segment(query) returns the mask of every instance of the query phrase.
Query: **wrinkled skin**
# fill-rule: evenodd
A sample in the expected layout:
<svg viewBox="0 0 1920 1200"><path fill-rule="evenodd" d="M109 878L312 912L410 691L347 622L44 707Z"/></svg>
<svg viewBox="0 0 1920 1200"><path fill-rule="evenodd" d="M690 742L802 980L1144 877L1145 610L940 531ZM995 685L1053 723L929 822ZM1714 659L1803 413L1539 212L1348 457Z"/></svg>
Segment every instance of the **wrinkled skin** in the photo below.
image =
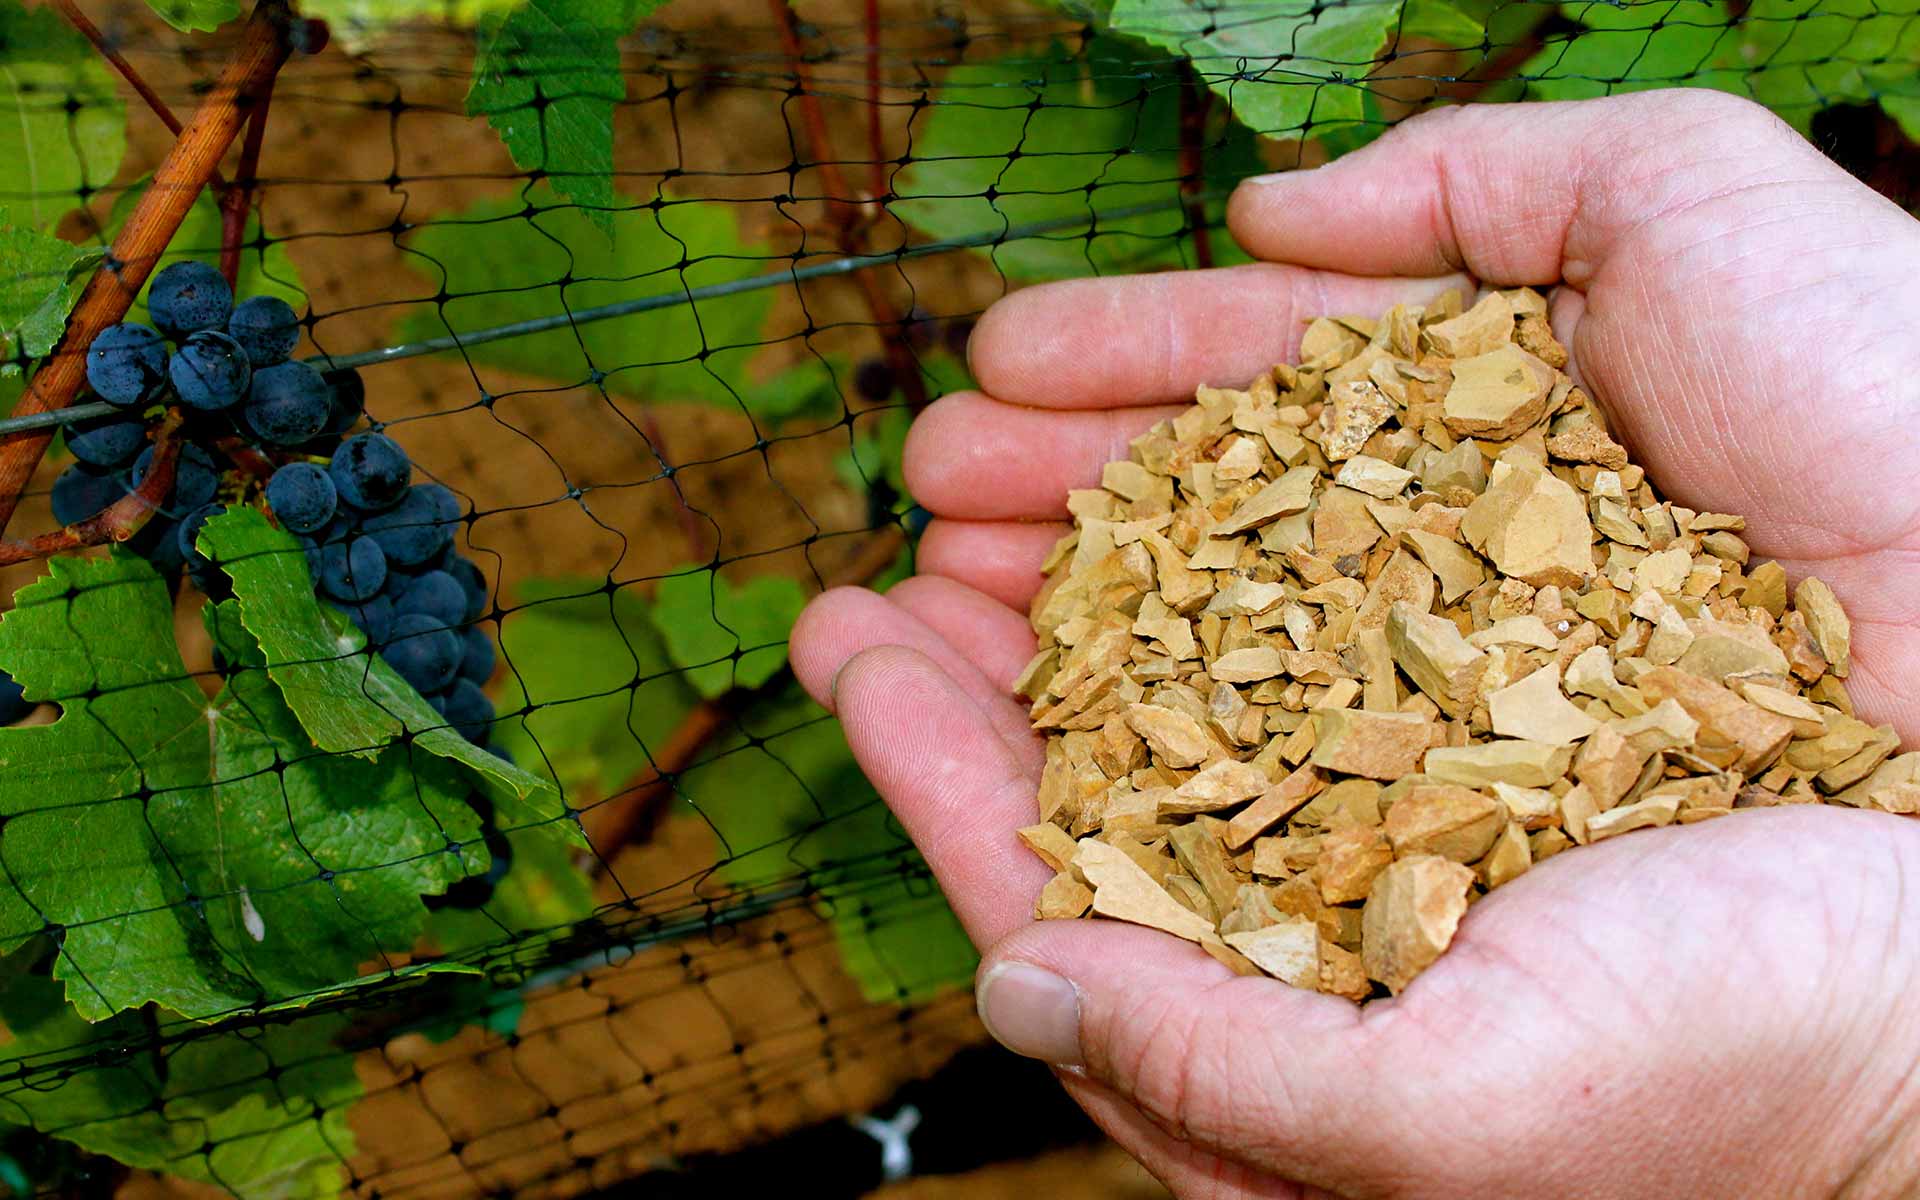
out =
<svg viewBox="0 0 1920 1200"><path fill-rule="evenodd" d="M818 598L793 634L793 662L804 684L842 717L857 756L925 854L982 953L982 1010L1003 1042L1056 1064L1063 1082L1104 1127L1183 1197L1870 1197L1920 1195L1920 822L1833 807L1769 810L1625 837L1552 858L1470 910L1449 953L1398 998L1365 1007L1229 973L1186 942L1110 922L1030 922L1030 902L1049 874L1011 834L1033 818L1041 749L1007 688L1034 645L1022 613L1064 519L1067 488L1095 486L1101 465L1203 383L1232 386L1297 351L1302 316L1375 312L1461 284L1552 286L1553 322L1586 385L1664 494L1689 507L1746 514L1754 553L1830 582L1854 616L1853 693L1862 715L1920 743L1919 490L1908 483L1920 437L1920 225L1831 165L1764 110L1715 93L1669 92L1567 104L1456 109L1419 117L1336 165L1242 185L1228 209L1232 232L1262 265L1032 287L995 305L972 339L978 392L943 398L920 419L907 448L910 486L933 513L916 577L883 596L848 588Z"/></svg>

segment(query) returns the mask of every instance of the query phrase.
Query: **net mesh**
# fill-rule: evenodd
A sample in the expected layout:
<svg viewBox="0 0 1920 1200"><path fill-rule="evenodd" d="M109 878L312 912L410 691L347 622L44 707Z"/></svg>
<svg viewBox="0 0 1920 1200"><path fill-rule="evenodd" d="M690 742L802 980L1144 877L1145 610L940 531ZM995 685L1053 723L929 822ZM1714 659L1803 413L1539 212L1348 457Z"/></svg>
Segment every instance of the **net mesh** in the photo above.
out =
<svg viewBox="0 0 1920 1200"><path fill-rule="evenodd" d="M473 90L477 35L424 10L397 22L377 6L335 5L332 44L285 67L272 94L237 290L289 300L315 366L360 370L371 422L463 501L458 544L487 585L477 625L499 656L483 687L498 713L482 738L527 772L510 780L473 771L348 647L320 608L271 631L272 592L306 568L282 547L239 554L242 634L195 591L131 569L6 567L0 660L42 704L0 747L0 927L10 1045L0 1053L0 1183L26 1195L574 1195L874 1109L983 1039L966 992L974 959L923 864L785 664L785 638L802 600L835 583L884 587L907 572L922 521L900 469L904 429L919 407L968 383L963 349L974 318L999 295L1043 279L1243 262L1219 224L1225 191L1246 174L1320 163L1433 104L1592 96L1656 86L1712 86L1768 103L1854 174L1913 207L1917 16L1908 0L1432 5L1257 3L839 3L667 5L617 43L525 37L502 89ZM69 57L14 84L22 121L70 147L71 177L0 179L0 204L104 250L173 142L163 125L98 63ZM90 10L105 39L183 117L203 101L237 34L175 34L142 6ZM27 488L13 534L52 529L51 490L68 458L58 444ZM212 259L222 247L220 214L204 200L167 252ZM582 113L612 122L610 172L577 168Z"/></svg>

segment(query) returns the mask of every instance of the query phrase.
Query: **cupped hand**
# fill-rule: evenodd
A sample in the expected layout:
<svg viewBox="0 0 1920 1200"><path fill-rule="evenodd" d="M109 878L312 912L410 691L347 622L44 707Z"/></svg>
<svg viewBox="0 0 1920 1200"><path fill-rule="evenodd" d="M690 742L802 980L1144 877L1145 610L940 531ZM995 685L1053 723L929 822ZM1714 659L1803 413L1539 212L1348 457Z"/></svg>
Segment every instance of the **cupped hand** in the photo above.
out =
<svg viewBox="0 0 1920 1200"><path fill-rule="evenodd" d="M1423 115L1335 165L1243 184L1228 210L1233 234L1263 265L1050 285L1017 293L989 311L972 339L978 392L947 397L924 413L908 444L909 485L934 514L917 576L882 596L848 588L817 599L793 634L792 659L803 683L842 718L856 755L924 853L984 957L979 984L983 1015L1003 1043L1049 1062L1092 1115L1182 1196L1519 1197L1893 1196L1920 1193L1920 887L1920 823L1847 809L1770 810L1629 836L1554 857L1472 908L1448 953L1398 998L1361 1008L1263 979L1238 979L1186 942L1109 922L1030 922L1031 902L1049 873L1012 835L1034 819L1041 750L1008 686L1034 646L1022 610L1041 581L1037 565L1064 528L1066 490L1095 485L1101 466L1203 383L1234 386L1296 351L1306 316L1374 311L1464 285L1554 285L1552 319L1582 381L1663 492L1690 507L1745 513L1754 553L1831 582L1855 619L1853 694L1863 716L1920 738L1920 638L1909 597L1920 582L1920 492L1906 484L1920 420L1920 225L1839 171L1760 108L1710 93L1670 92L1572 104L1470 108Z"/></svg>

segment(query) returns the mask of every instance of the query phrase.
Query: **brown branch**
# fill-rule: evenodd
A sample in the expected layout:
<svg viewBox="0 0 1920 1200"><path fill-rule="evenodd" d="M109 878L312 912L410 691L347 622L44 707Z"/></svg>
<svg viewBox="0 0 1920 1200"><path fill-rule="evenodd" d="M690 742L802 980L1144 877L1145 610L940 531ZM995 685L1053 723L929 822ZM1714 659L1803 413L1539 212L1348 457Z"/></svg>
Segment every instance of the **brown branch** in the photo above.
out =
<svg viewBox="0 0 1920 1200"><path fill-rule="evenodd" d="M1214 264L1203 196L1205 180L1204 145L1207 120L1212 104L1212 94L1195 76L1190 65L1184 65L1182 71L1179 100L1181 191L1188 224L1192 232L1196 264L1200 269L1211 268Z"/></svg>
<svg viewBox="0 0 1920 1200"><path fill-rule="evenodd" d="M258 166L271 99L273 80L269 78L260 91L257 102L250 113L234 185L223 192L220 201L222 232L219 269L231 287L238 285L241 245L257 182Z"/></svg>
<svg viewBox="0 0 1920 1200"><path fill-rule="evenodd" d="M171 133L178 135L182 129L181 123L171 109L113 44L108 41L101 30L70 0L49 0L65 18L123 78L140 98ZM210 179L215 187L224 190L227 185L217 169Z"/></svg>
<svg viewBox="0 0 1920 1200"><path fill-rule="evenodd" d="M691 765L705 744L730 725L746 698L780 687L784 681L784 673L754 692L736 691L693 707L651 756L651 766L603 801L583 813L583 827L593 851L592 861L582 864L595 875L608 871L621 846L647 839L663 813L672 794L672 782ZM828 588L870 583L896 561L907 540L898 525L876 531L847 564L825 580Z"/></svg>
<svg viewBox="0 0 1920 1200"><path fill-rule="evenodd" d="M276 469L275 462L240 436L230 436L215 440L214 445L237 467L263 484L270 479Z"/></svg>
<svg viewBox="0 0 1920 1200"><path fill-rule="evenodd" d="M85 349L101 331L121 320L246 118L241 99L257 94L289 52L281 27L285 12L278 0L261 0L246 27L234 55L211 92L154 173L153 181L79 297L52 357L42 366L14 409L15 416L61 410L73 401L85 379ZM25 432L0 440L0 534L4 532L23 491L52 438L51 429Z"/></svg>
<svg viewBox="0 0 1920 1200"><path fill-rule="evenodd" d="M870 161L870 190L876 203L890 191L885 160L886 152L881 115L881 100L879 0L865 0L865 74L867 93L867 132Z"/></svg>
<svg viewBox="0 0 1920 1200"><path fill-rule="evenodd" d="M0 539L0 566L12 565L73 550L127 540L140 531L160 505L173 484L181 448L178 432L182 421L178 408L170 408L157 430L147 475L135 490L98 513L72 525L24 540Z"/></svg>

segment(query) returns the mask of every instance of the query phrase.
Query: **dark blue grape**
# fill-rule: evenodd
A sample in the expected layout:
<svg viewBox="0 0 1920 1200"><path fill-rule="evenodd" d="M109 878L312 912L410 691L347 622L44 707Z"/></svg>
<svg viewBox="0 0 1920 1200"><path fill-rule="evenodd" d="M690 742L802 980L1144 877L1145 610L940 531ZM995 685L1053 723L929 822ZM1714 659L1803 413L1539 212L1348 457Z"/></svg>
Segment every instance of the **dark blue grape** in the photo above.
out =
<svg viewBox="0 0 1920 1200"><path fill-rule="evenodd" d="M204 330L189 335L169 362L169 375L176 395L189 407L203 411L220 411L233 407L246 393L253 372L246 353L235 339L220 331Z"/></svg>
<svg viewBox="0 0 1920 1200"><path fill-rule="evenodd" d="M247 425L261 441L281 446L292 446L310 440L323 429L330 413L331 393L318 372L304 363L289 361L256 371L243 413Z"/></svg>
<svg viewBox="0 0 1920 1200"><path fill-rule="evenodd" d="M285 301L273 296L255 296L239 303L234 309L227 323L228 332L243 348L251 364L257 368L271 366L288 360L300 340L299 318Z"/></svg>
<svg viewBox="0 0 1920 1200"><path fill-rule="evenodd" d="M392 600L382 595L356 604L347 604L342 606L351 620L367 637L369 644L377 648L386 644L391 637L395 614Z"/></svg>
<svg viewBox="0 0 1920 1200"><path fill-rule="evenodd" d="M478 568L469 560L456 556L443 569L460 583L468 599L461 623L470 623L478 619L490 606L490 598L485 578Z"/></svg>
<svg viewBox="0 0 1920 1200"><path fill-rule="evenodd" d="M455 626L461 622L466 602L464 590L452 576L442 571L431 571L412 579L395 604L396 613L401 615L415 613L432 617L445 626Z"/></svg>
<svg viewBox="0 0 1920 1200"><path fill-rule="evenodd" d="M63 471L52 486L50 500L54 520L61 525L70 525L95 515L126 494L126 476L116 472L95 469L84 464L76 464Z"/></svg>
<svg viewBox="0 0 1920 1200"><path fill-rule="evenodd" d="M164 333L177 340L197 331L224 328L234 308L231 287L214 267L196 260L181 260L162 268L153 278L148 295L148 309L154 324Z"/></svg>
<svg viewBox="0 0 1920 1200"><path fill-rule="evenodd" d="M459 638L450 630L432 618L417 614L406 614L395 617L391 637L382 655L405 680L423 694L439 691L451 682L458 668L461 650Z"/></svg>
<svg viewBox="0 0 1920 1200"><path fill-rule="evenodd" d="M380 433L366 433L347 439L333 457L329 470L342 501L363 512L381 512L400 502L406 492L411 470L410 460L396 442Z"/></svg>
<svg viewBox="0 0 1920 1200"><path fill-rule="evenodd" d="M485 742L495 715L494 707L477 685L465 678L456 678L450 687L438 697L436 707L455 730L477 745Z"/></svg>
<svg viewBox="0 0 1920 1200"><path fill-rule="evenodd" d="M479 625L468 625L461 632L463 644L463 655L459 672L460 676L477 684L484 684L491 678L497 662L497 652L492 640Z"/></svg>
<svg viewBox="0 0 1920 1200"><path fill-rule="evenodd" d="M197 548L197 540L207 521L226 510L224 505L208 504L197 509L177 524L175 540L186 570L196 587L212 599L225 599L231 592L230 580Z"/></svg>
<svg viewBox="0 0 1920 1200"><path fill-rule="evenodd" d="M325 527L334 516L337 506L337 494L329 474L322 468L312 463L296 462L278 468L266 485L265 496L274 514L285 528L296 533L310 533Z"/></svg>
<svg viewBox="0 0 1920 1200"><path fill-rule="evenodd" d="M175 514L187 513L212 501L218 490L219 474L209 453L199 445L190 442L183 445L176 463L173 487L159 507ZM137 488L145 479L153 461L154 447L150 446L137 457L131 475L132 486Z"/></svg>
<svg viewBox="0 0 1920 1200"><path fill-rule="evenodd" d="M176 576L185 566L177 535L179 523L175 518L161 513L154 513L137 533L125 543L128 548L148 561L153 568L164 576Z"/></svg>
<svg viewBox="0 0 1920 1200"><path fill-rule="evenodd" d="M365 408L365 386L358 372L350 367L323 372L323 377L330 387L331 405L330 417L324 432L331 435L343 435L359 420Z"/></svg>
<svg viewBox="0 0 1920 1200"><path fill-rule="evenodd" d="M94 338L87 352L86 372L89 385L103 400L124 407L139 405L147 401L166 380L168 355L160 334L147 326L134 323L124 323L107 328Z"/></svg>
<svg viewBox="0 0 1920 1200"><path fill-rule="evenodd" d="M380 592L388 574L386 561L377 544L371 538L352 536L347 539L324 544L320 551L319 587L324 593L334 600L352 602L369 600Z"/></svg>
<svg viewBox="0 0 1920 1200"><path fill-rule="evenodd" d="M363 527L380 543L392 564L404 567L420 566L435 557L451 542L459 504L445 488L430 484L409 489L397 505L366 520ZM453 509L453 519L447 516L449 503Z"/></svg>
<svg viewBox="0 0 1920 1200"><path fill-rule="evenodd" d="M110 415L76 423L68 427L65 435L67 448L81 462L100 468L112 468L122 466L135 457L146 444L147 423L136 415Z"/></svg>
<svg viewBox="0 0 1920 1200"><path fill-rule="evenodd" d="M0 726L8 726L19 723L34 711L35 704L25 699L22 686L8 673L0 669Z"/></svg>

